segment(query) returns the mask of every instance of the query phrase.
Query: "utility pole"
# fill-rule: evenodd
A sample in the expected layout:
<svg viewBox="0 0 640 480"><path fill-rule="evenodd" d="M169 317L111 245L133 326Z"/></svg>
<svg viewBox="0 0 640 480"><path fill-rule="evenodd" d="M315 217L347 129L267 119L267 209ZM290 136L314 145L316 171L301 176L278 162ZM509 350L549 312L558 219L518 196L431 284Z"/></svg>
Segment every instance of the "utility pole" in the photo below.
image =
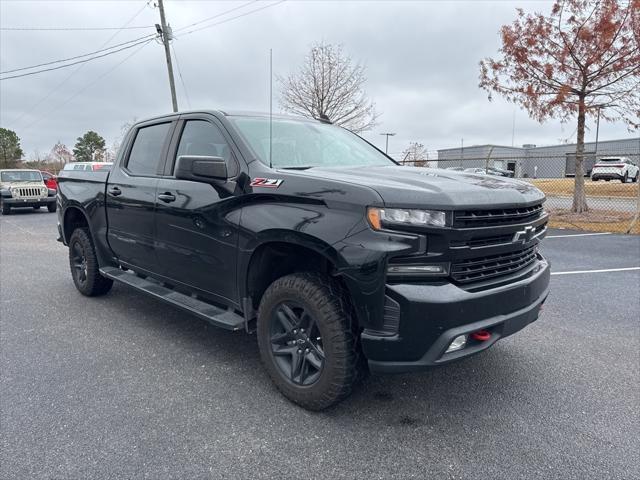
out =
<svg viewBox="0 0 640 480"><path fill-rule="evenodd" d="M160 14L161 26L156 25L156 29L159 30L164 46L170 86L172 101L173 111L176 112L178 111L177 99L176 94L174 77L169 43L172 37L170 27L167 26L163 4L163 0L158 0L158 5Z"/></svg>
<svg viewBox="0 0 640 480"><path fill-rule="evenodd" d="M385 150L385 154L388 154L388 148L389 138L390 136L394 136L397 134L395 133L382 133L380 134L386 136L386 143Z"/></svg>

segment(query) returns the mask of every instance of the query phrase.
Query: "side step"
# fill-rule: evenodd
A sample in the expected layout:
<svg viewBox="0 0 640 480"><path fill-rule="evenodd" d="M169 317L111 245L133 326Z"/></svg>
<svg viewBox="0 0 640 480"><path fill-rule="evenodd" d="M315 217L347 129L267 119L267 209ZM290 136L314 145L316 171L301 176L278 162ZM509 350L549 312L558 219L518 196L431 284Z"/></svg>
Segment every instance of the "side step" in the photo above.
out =
<svg viewBox="0 0 640 480"><path fill-rule="evenodd" d="M173 290L153 281L142 278L132 273L113 267L100 268L100 273L105 277L109 278L132 287L140 291L153 296L172 305L187 311L205 320L216 326L230 330L237 330L244 329L245 319L241 316L230 310L226 310Z"/></svg>

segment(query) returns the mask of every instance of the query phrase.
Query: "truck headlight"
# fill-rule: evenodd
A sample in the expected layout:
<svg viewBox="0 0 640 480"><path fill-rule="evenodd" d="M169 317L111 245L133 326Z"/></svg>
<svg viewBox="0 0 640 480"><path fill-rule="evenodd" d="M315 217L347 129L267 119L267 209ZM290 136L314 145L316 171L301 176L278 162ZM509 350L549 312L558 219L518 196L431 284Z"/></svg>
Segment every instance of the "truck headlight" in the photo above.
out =
<svg viewBox="0 0 640 480"><path fill-rule="evenodd" d="M421 226L431 226L444 227L446 224L446 213L443 211L415 209L407 209L387 208L369 207L367 213L367 217L370 224L375 230L380 230L386 226L400 225Z"/></svg>

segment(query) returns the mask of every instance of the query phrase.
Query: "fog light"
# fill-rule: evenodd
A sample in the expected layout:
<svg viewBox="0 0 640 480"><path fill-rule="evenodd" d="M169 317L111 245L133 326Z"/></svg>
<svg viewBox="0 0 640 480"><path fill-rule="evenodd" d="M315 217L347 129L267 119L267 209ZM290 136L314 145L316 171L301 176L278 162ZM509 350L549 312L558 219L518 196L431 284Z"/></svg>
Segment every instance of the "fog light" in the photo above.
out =
<svg viewBox="0 0 640 480"><path fill-rule="evenodd" d="M447 349L445 353L448 353L456 351L462 349L466 345L467 339L467 335L461 335L459 336L454 338L454 339L451 343Z"/></svg>
<svg viewBox="0 0 640 480"><path fill-rule="evenodd" d="M397 264L395 265L389 265L387 270L388 274L395 275L417 275L442 274L446 272L443 266L435 264L433 265L425 265Z"/></svg>

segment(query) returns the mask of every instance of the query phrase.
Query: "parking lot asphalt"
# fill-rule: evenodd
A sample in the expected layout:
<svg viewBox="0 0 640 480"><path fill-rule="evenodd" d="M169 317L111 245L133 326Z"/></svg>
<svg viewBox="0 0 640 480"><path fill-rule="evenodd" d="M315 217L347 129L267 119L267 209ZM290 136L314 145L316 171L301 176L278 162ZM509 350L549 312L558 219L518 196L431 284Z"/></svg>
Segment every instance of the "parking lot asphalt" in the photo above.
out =
<svg viewBox="0 0 640 480"><path fill-rule="evenodd" d="M329 411L313 414L290 403L275 390L260 365L255 336L219 330L191 316L117 284L108 296L86 299L75 290L68 269L66 248L55 241L56 216L43 210L0 217L0 479L181 478L225 478L508 479L531 478L594 479L640 479L640 270L554 275L551 295L538 321L476 357L418 374L370 377L349 399ZM564 237L574 232L552 231L542 249L557 272L639 267L640 237L607 235Z"/></svg>

